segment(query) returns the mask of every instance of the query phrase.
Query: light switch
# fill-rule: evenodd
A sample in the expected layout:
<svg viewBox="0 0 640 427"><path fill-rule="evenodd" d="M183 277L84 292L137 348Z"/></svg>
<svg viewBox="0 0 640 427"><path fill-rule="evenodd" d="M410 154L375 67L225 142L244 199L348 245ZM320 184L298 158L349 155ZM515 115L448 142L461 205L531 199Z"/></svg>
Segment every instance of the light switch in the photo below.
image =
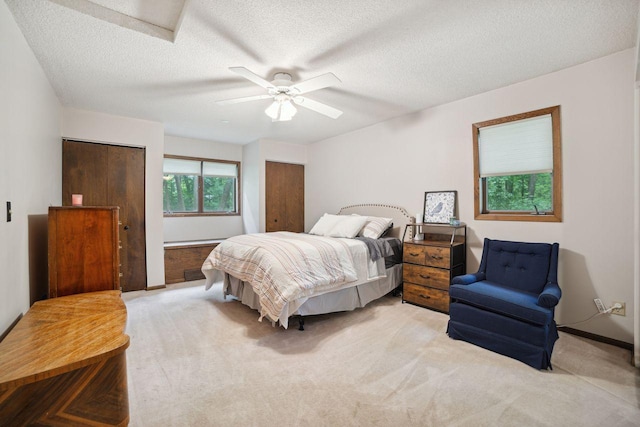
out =
<svg viewBox="0 0 640 427"><path fill-rule="evenodd" d="M11 222L12 218L11 217L12 215L11 202L9 201L6 202L7 209L7 213L6 218L7 218L7 222Z"/></svg>

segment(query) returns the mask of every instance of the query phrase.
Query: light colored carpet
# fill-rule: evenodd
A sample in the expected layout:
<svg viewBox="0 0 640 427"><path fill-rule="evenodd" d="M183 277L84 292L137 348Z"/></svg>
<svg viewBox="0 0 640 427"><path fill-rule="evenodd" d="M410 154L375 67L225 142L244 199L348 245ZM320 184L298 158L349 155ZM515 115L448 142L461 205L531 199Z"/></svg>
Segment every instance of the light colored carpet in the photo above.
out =
<svg viewBox="0 0 640 427"><path fill-rule="evenodd" d="M517 361L451 338L445 334L448 315L406 304L396 297L386 297L356 311L307 318L304 332L272 326L270 322L258 322L258 313L233 300L223 300L220 283L207 292L201 282L191 282L161 290L124 293L129 316L127 331L131 338L128 361L131 426L458 426L640 426L640 371L630 365L630 351L562 333L552 357L553 371L539 371Z"/></svg>

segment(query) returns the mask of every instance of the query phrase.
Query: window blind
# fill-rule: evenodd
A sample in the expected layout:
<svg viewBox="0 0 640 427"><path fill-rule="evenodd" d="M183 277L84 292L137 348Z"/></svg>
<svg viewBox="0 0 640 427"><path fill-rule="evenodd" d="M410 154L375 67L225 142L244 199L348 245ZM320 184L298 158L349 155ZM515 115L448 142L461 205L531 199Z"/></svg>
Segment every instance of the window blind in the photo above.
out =
<svg viewBox="0 0 640 427"><path fill-rule="evenodd" d="M163 170L164 174L191 175L200 175L200 161L188 160L181 159L165 158L163 164Z"/></svg>
<svg viewBox="0 0 640 427"><path fill-rule="evenodd" d="M237 177L237 165L230 163L204 162L203 167L203 174L206 176L220 176Z"/></svg>
<svg viewBox="0 0 640 427"><path fill-rule="evenodd" d="M480 177L544 173L553 172L553 139L551 114L479 128L478 147Z"/></svg>

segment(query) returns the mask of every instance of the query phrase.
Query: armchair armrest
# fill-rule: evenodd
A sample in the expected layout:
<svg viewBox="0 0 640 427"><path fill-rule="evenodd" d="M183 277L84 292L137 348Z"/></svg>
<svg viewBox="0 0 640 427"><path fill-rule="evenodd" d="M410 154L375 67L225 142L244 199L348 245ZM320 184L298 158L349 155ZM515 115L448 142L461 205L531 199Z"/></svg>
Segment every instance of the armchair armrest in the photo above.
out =
<svg viewBox="0 0 640 427"><path fill-rule="evenodd" d="M540 295L539 295L537 303L540 307L551 308L555 307L558 303L561 297L562 293L557 283L548 282Z"/></svg>
<svg viewBox="0 0 640 427"><path fill-rule="evenodd" d="M467 285L475 282L480 281L485 279L485 274L483 273L472 273L454 277L452 280L452 284L456 284Z"/></svg>

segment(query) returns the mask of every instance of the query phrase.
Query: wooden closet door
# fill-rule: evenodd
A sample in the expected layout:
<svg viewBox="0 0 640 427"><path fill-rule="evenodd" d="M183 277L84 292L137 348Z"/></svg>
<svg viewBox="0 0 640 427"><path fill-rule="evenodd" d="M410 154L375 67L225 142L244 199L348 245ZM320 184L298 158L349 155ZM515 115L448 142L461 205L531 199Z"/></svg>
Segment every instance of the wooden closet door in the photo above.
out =
<svg viewBox="0 0 640 427"><path fill-rule="evenodd" d="M72 194L83 194L83 206L109 206L106 190L108 186L108 145L75 142L63 140L62 179L62 206L71 206Z"/></svg>
<svg viewBox="0 0 640 427"><path fill-rule="evenodd" d="M145 191L144 187L145 177L145 153L144 149L116 146L108 146L108 184L107 188L109 205L120 207L120 220L121 260L122 286L124 291L141 290L146 288L146 247L145 224Z"/></svg>
<svg viewBox="0 0 640 427"><path fill-rule="evenodd" d="M120 206L120 238L122 248L120 254L122 276L121 281L122 291L128 291L146 289L146 276L145 195L145 150L140 148L63 140L62 198L64 207L71 205L71 194L83 194L83 206Z"/></svg>
<svg viewBox="0 0 640 427"><path fill-rule="evenodd" d="M304 232L304 166L301 165L267 161L265 173L266 231L268 232L281 231Z"/></svg>

